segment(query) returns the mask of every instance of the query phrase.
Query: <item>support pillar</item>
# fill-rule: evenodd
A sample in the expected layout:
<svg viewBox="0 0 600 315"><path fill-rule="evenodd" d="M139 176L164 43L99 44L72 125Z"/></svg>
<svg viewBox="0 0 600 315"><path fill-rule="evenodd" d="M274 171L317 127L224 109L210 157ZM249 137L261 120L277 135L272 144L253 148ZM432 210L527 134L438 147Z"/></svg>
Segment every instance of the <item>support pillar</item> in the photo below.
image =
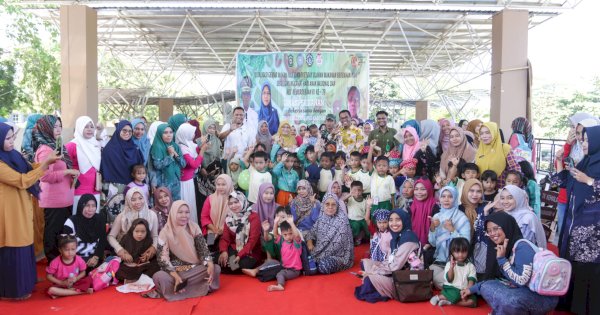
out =
<svg viewBox="0 0 600 315"><path fill-rule="evenodd" d="M428 119L429 115L429 102L427 101L416 101L415 104L415 120L420 121Z"/></svg>
<svg viewBox="0 0 600 315"><path fill-rule="evenodd" d="M171 98L161 98L160 97L158 107L159 105L159 120L163 122L167 122L170 117L173 116L174 110L174 100Z"/></svg>
<svg viewBox="0 0 600 315"><path fill-rule="evenodd" d="M63 124L63 136L65 140L71 139L74 131L76 119L81 116L89 116L95 123L98 119L97 39L97 14L95 10L83 5L62 5L60 9L60 33L61 55L61 116Z"/></svg>
<svg viewBox="0 0 600 315"><path fill-rule="evenodd" d="M527 54L528 50L528 30L529 14L527 10L520 10L504 9L492 17L492 57L491 80L491 108L490 115L491 121L498 123L505 136L511 135L511 121L518 117L527 117L528 64Z"/></svg>

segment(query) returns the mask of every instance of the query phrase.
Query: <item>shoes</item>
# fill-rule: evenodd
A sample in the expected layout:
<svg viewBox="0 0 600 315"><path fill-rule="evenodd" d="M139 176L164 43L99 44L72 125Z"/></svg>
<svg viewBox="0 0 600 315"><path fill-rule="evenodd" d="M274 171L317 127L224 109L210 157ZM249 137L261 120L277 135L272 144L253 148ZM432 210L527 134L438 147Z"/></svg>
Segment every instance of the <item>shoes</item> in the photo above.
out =
<svg viewBox="0 0 600 315"><path fill-rule="evenodd" d="M437 306L440 301L439 297L436 295L435 295L430 299L430 303L435 306Z"/></svg>

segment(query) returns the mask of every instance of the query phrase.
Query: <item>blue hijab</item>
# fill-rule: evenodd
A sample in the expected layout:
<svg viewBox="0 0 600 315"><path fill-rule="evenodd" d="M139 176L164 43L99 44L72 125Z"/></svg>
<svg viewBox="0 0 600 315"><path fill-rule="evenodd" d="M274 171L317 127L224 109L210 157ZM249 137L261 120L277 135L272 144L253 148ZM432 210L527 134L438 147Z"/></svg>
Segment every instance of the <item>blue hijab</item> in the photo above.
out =
<svg viewBox="0 0 600 315"><path fill-rule="evenodd" d="M440 224L434 231L429 233L430 241L433 234L436 244L430 244L436 247L434 258L438 261L444 262L448 261L449 245L451 240L456 237L463 237L470 241L471 237L471 226L470 222L464 213L458 209L459 202L458 193L455 187L450 186L446 186L439 190L440 199L444 192L449 191L452 195L454 200L452 205L448 208L444 208L440 204L440 212L434 215L433 218L439 219ZM454 227L454 232L450 233L445 227L443 223L447 220L451 220Z"/></svg>
<svg viewBox="0 0 600 315"><path fill-rule="evenodd" d="M414 128L416 131L418 136L420 137L421 135L421 130L420 123L417 121L413 119L405 122L401 125L402 130L403 129L409 126Z"/></svg>
<svg viewBox="0 0 600 315"><path fill-rule="evenodd" d="M24 174L28 173L30 171L34 169L31 166L19 152L15 150L8 151L4 151L4 142L9 131L10 130L15 130L11 126L5 123L0 123L0 138L2 141L2 148L0 151L0 160L17 172ZM39 199L39 195L40 191L39 182L37 182L27 189L27 191L37 198Z"/></svg>
<svg viewBox="0 0 600 315"><path fill-rule="evenodd" d="M269 84L265 83L260 90L261 92L260 105L261 103L260 109L258 115L258 120L261 121L265 120L268 124L270 134L273 135L277 134L279 128L279 124L280 124L277 110L273 107L272 100L272 90ZM271 96L271 100L268 104L264 104L262 100L262 93L266 86L267 87Z"/></svg>
<svg viewBox="0 0 600 315"><path fill-rule="evenodd" d="M392 251L396 249L402 245L407 242L411 242L419 244L419 239L415 233L411 229L412 225L411 221L410 216L407 212L401 209L394 209L389 213L399 215L402 221L402 230L398 232L394 232L390 230L392 237L390 243L390 247Z"/></svg>
<svg viewBox="0 0 600 315"><path fill-rule="evenodd" d="M136 125L140 124L140 123L144 125L145 131L143 136L139 139L135 138L135 136L132 136L132 139L140 151L142 155L144 160L144 164L147 164L151 145L150 141L147 137L147 127L143 120L138 118L136 118L132 120L132 124L134 131Z"/></svg>
<svg viewBox="0 0 600 315"><path fill-rule="evenodd" d="M132 127L131 123L126 120L121 120L117 125L113 135L105 147L102 151L101 165L100 170L104 181L114 183L127 184L132 181L131 178L131 169L134 165L143 164L144 160L140 151L133 141L133 137L127 141L123 140L120 136L121 130L126 126Z"/></svg>

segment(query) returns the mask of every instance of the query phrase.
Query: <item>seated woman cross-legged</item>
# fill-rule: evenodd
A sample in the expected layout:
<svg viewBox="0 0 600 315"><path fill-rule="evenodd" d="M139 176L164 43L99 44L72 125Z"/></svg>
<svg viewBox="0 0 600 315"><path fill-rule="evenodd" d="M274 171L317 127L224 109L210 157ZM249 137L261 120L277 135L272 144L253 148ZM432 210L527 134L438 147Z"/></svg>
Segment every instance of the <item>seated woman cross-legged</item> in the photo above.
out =
<svg viewBox="0 0 600 315"><path fill-rule="evenodd" d="M386 254L386 259L380 262L369 259L362 259L363 277L363 284L355 289L355 298L373 303L380 301L385 301L391 298L396 299L397 295L391 275L394 271L403 269L405 266L412 252L417 251L420 246L418 237L411 229L411 224L410 215L405 211L401 209L396 209L391 212L389 219L389 228L392 238L390 242L390 247Z"/></svg>
<svg viewBox="0 0 600 315"><path fill-rule="evenodd" d="M219 278L220 272L220 267L212 262L208 248L199 226L191 220L190 207L185 201L179 201L173 202L167 223L159 235L158 248L158 260L161 270L154 274L153 279L156 285L156 289L143 295L144 297L155 298L163 297L168 301L175 301L204 296L218 289L220 284Z"/></svg>
<svg viewBox="0 0 600 315"><path fill-rule="evenodd" d="M220 255L218 261L223 268L223 273L241 273L241 269L252 269L261 264L263 259L263 253L260 241L262 228L258 214L249 209L247 200L243 193L235 191L229 195L228 204L228 211L223 228L223 234L220 239L219 244Z"/></svg>
<svg viewBox="0 0 600 315"><path fill-rule="evenodd" d="M525 242L519 242L515 248L515 243L523 237L516 220L510 215L503 211L499 211L488 216L486 220L486 233L495 246L488 246L488 255L485 279L495 279L476 283L473 287L461 290L461 297L464 299L472 294L478 294L482 296L493 310L492 314L514 315L521 314L546 314L555 308L558 302L558 297L550 296L543 296L531 291L527 285L531 278L535 252L533 248Z"/></svg>
<svg viewBox="0 0 600 315"><path fill-rule="evenodd" d="M341 210L340 202L334 194L328 193L323 198L322 209L321 213L310 231L306 236L307 247L317 263L319 273L325 274L329 274L348 269L353 266L354 252L354 243L351 229L348 218L345 212Z"/></svg>

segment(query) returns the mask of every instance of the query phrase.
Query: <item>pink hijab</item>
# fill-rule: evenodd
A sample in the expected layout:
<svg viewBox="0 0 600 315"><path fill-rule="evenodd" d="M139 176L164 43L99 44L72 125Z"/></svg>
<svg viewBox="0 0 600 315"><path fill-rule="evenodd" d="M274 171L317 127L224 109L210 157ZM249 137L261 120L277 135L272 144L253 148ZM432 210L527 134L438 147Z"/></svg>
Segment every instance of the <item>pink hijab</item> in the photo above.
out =
<svg viewBox="0 0 600 315"><path fill-rule="evenodd" d="M189 206L187 202L182 200L179 200L174 202L171 208L166 226L161 231L159 235L159 244L166 245L168 246L170 253L174 254L179 259L192 264L199 264L204 257L198 257L195 247L194 238L202 233L200 227L190 219L185 226L178 225L176 217L179 209L184 206Z"/></svg>
<svg viewBox="0 0 600 315"><path fill-rule="evenodd" d="M439 140L442 151L446 151L448 149L449 145L449 135L445 135L443 128L444 123L448 122L450 125L450 127L454 127L455 123L451 120L443 118L438 120L438 123L440 127L440 136Z"/></svg>
<svg viewBox="0 0 600 315"><path fill-rule="evenodd" d="M406 142L403 146L402 153L402 159L405 160L409 160L413 158L420 148L420 143L419 136L415 128L411 127L412 126L408 126L404 129L403 136L408 132L409 133L414 137L415 141L413 145L407 145Z"/></svg>
<svg viewBox="0 0 600 315"><path fill-rule="evenodd" d="M429 218L432 214L432 209L436 203L433 186L430 180L421 178L414 183L415 189L418 184L423 184L427 191L427 196L425 200L419 200L413 196L413 202L410 209L411 213L412 229L419 239L422 245L428 244L428 236L430 224L430 220Z"/></svg>

